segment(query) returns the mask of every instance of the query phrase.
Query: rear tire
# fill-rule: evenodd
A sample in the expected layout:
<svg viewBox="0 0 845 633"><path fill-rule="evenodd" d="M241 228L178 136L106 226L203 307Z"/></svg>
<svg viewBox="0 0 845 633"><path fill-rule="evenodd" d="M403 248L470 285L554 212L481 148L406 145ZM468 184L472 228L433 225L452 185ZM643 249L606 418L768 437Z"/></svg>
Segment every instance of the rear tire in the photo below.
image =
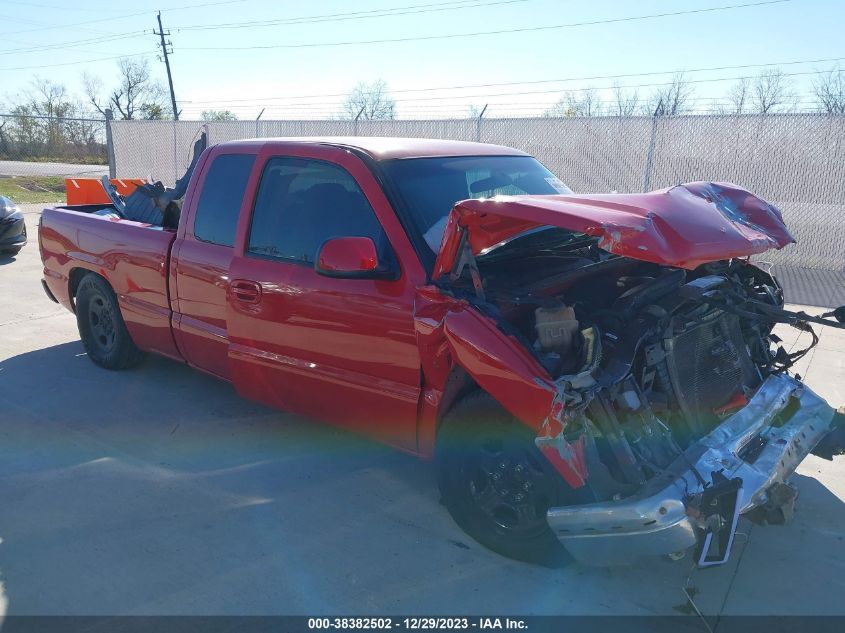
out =
<svg viewBox="0 0 845 633"><path fill-rule="evenodd" d="M89 272L80 282L76 294L76 312L78 327L83 344L90 359L101 367L112 370L126 369L138 364L144 359L144 354L133 342L126 327L114 292L108 283L98 275Z"/></svg>
<svg viewBox="0 0 845 633"><path fill-rule="evenodd" d="M486 547L509 558L554 567L569 563L571 559L550 529L546 517L547 508L580 502L584 492L572 490L534 444L534 433L510 414L486 392L475 392L462 400L446 415L438 433L436 455L438 482L444 504L457 524L474 539Z"/></svg>

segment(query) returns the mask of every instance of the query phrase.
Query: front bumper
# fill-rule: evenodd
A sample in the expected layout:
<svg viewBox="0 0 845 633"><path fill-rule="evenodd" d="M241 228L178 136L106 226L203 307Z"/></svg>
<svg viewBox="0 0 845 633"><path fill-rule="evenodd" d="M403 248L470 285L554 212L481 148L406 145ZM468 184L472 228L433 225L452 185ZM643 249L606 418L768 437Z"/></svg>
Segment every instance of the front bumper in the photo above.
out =
<svg viewBox="0 0 845 633"><path fill-rule="evenodd" d="M707 529L696 515L693 501L718 481L742 479L736 505L740 515L768 503L770 493L783 485L786 479L832 428L835 412L827 403L799 381L784 374L769 377L745 407L727 419L710 433L691 446L661 475L651 480L636 494L625 499L577 506L551 508L548 512L548 522L553 532L573 557L585 563L602 565L623 564L645 556L681 553L705 538ZM747 451L752 442L760 449ZM729 554L730 543L726 544L725 560Z"/></svg>
<svg viewBox="0 0 845 633"><path fill-rule="evenodd" d="M24 218L12 218L0 220L0 250L15 248L19 248L26 244L27 240L27 236Z"/></svg>

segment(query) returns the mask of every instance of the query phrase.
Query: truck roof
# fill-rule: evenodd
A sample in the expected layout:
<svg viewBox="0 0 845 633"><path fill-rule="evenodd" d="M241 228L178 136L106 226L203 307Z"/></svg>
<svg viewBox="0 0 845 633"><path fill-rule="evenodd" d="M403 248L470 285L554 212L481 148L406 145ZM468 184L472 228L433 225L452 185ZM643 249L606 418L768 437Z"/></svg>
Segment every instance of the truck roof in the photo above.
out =
<svg viewBox="0 0 845 633"><path fill-rule="evenodd" d="M488 155L494 156L510 155L527 156L525 152L509 147L482 143L436 139L391 137L282 137L229 141L219 144L223 146L238 147L276 145L280 147L315 144L354 148L364 152L376 160L430 157L450 157Z"/></svg>

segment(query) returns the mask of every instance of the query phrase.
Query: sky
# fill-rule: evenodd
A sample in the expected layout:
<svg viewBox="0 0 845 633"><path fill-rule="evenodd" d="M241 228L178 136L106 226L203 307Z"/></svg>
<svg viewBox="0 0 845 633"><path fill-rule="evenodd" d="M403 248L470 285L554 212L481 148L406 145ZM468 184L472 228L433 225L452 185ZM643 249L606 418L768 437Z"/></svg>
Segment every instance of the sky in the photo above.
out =
<svg viewBox="0 0 845 633"><path fill-rule="evenodd" d="M635 87L643 97L681 70L694 88L693 109L705 110L722 101L735 77L757 74L765 64L781 65L801 106L808 108L814 74L845 62L842 27L845 22L845 3L841 0L786 0L759 4L760 0L385 0L311 0L307 2L275 0L71 0L0 0L0 113L38 77L64 84L71 93L82 97L82 72L100 77L106 86L117 82L116 58L127 54L148 58L157 78L166 84L164 64L157 58L156 9L160 10L173 50L171 61L176 98L184 119L198 119L204 109L230 110L242 119L254 119L264 107L263 119L330 118L339 115L344 97L358 82L386 81L401 118L461 117L487 104L486 117L540 115L567 91L593 87L608 99L613 83ZM700 10L754 4L713 11Z"/></svg>

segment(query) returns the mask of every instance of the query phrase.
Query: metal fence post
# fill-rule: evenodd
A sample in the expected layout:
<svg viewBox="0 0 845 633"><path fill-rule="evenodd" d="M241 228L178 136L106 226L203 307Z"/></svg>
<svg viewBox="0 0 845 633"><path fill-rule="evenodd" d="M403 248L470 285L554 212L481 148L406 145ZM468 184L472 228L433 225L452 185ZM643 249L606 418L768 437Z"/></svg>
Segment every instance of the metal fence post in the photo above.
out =
<svg viewBox="0 0 845 633"><path fill-rule="evenodd" d="M662 113L662 99L658 104L654 112L652 119L652 125L650 139L647 154L642 187L642 192L648 192L651 187L651 181L654 153L656 142L656 134L658 121Z"/></svg>
<svg viewBox="0 0 845 633"><path fill-rule="evenodd" d="M259 121L264 112L266 108L262 108L255 120L255 138L259 138L261 137L260 132L260 123Z"/></svg>
<svg viewBox="0 0 845 633"><path fill-rule="evenodd" d="M179 171L177 153L177 127L178 123L175 119L170 122L172 129L172 139L173 161L172 165L173 167L173 180L174 184L179 177Z"/></svg>
<svg viewBox="0 0 845 633"><path fill-rule="evenodd" d="M476 142L481 142L481 134L482 120L488 106L486 103L485 105L479 114L477 118L476 127Z"/></svg>
<svg viewBox="0 0 845 633"><path fill-rule="evenodd" d="M354 129L353 136L357 136L358 134L358 128L359 120L362 115L364 112L366 106L362 106L355 118L354 121Z"/></svg>
<svg viewBox="0 0 845 633"><path fill-rule="evenodd" d="M106 141L107 157L109 169L109 175L110 179L116 178L116 170L114 146L112 134L113 111L109 107L105 112Z"/></svg>

